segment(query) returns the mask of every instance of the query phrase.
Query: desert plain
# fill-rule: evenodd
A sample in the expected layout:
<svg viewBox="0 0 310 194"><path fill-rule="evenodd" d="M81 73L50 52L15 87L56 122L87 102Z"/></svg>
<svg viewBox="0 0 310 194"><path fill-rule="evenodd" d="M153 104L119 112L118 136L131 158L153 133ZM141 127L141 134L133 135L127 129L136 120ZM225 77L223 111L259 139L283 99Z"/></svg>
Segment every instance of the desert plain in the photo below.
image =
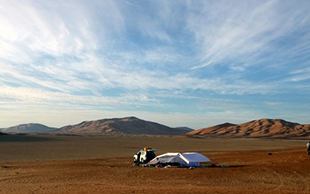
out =
<svg viewBox="0 0 310 194"><path fill-rule="evenodd" d="M221 138L192 138L181 136L91 136L57 135L21 135L0 136L0 194L47 193L162 193L284 193L310 193L310 157L306 152L306 140L253 139ZM157 148L157 155L168 152L186 152L190 151L199 152L211 159L212 163L220 167L196 168L192 170L185 168L146 168L134 166L132 156L140 149L146 146ZM220 165L230 166L225 168Z"/></svg>

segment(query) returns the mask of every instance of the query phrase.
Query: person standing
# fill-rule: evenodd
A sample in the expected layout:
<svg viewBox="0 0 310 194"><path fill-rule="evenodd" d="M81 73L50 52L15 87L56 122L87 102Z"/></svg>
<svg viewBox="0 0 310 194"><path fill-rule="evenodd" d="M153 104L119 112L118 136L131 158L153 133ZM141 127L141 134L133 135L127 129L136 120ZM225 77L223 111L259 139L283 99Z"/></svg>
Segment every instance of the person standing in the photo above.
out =
<svg viewBox="0 0 310 194"><path fill-rule="evenodd" d="M310 154L310 142L308 142L307 145L307 152L309 156Z"/></svg>

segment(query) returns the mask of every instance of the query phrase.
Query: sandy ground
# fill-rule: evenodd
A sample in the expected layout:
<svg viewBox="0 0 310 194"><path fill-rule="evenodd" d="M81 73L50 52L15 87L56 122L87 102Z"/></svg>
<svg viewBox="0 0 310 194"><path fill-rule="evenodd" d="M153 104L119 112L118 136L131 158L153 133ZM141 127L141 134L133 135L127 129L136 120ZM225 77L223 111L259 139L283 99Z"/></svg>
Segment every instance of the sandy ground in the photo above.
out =
<svg viewBox="0 0 310 194"><path fill-rule="evenodd" d="M54 154L62 144L70 147L64 148L61 155L70 150L76 151L68 145L74 146L74 142L79 142L79 137L70 142L70 136L60 140L51 140L31 142L7 142L2 139L0 144L3 148L0 155L3 159L3 154L12 151L12 146L16 149L17 145L21 146L25 143L30 143L32 149L44 142L48 144L54 141L56 149L52 147L36 149L51 150L52 156L45 155L36 161L30 159L39 153L34 150L31 157L24 159L17 156L10 162L8 157L0 161L0 193L6 194L15 193L21 194L26 193L273 193L310 193L310 157L306 153L303 141L288 141L246 140L170 138L146 137L148 144L164 144L172 149L179 147L184 150L188 146L192 152L195 148L208 157L215 163L229 165L228 168L217 167L211 168L197 168L193 170L185 168L145 168L132 166L132 153L128 154L125 148L129 145L138 146L139 143L128 143L131 141L136 142L137 140L146 141L143 137L126 137L122 138L112 137L87 137L82 144L86 145L88 141L93 141L93 146L101 146L105 144L110 152L104 157L99 157L95 159L77 159L77 157L95 157L97 154L88 154L70 155L71 159L62 158L60 161ZM114 144L106 139L118 141L116 147L109 147ZM113 150L121 152L115 157ZM210 146L231 144L223 147ZM178 142L192 145L178 145ZM21 152L27 148L20 147ZM138 148L126 148L136 150ZM11 144L10 149L7 144ZM15 155L20 151L15 151Z"/></svg>

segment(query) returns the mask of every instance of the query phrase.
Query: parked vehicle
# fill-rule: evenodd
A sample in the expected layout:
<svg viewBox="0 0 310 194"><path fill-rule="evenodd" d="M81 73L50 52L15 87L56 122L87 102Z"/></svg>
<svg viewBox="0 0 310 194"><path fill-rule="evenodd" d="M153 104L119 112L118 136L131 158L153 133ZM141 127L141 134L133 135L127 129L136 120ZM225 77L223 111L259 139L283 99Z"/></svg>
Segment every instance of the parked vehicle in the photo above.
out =
<svg viewBox="0 0 310 194"><path fill-rule="evenodd" d="M138 165L141 164L145 164L147 163L156 157L155 151L157 150L150 148L146 147L144 148L138 152L133 156L134 158L134 163Z"/></svg>

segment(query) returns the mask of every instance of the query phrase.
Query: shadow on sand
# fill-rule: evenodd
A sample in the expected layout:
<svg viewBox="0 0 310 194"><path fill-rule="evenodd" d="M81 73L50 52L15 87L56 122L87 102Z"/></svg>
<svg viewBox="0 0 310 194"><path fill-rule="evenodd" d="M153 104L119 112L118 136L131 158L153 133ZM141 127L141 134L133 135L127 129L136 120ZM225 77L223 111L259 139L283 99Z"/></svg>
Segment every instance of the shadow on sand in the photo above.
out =
<svg viewBox="0 0 310 194"><path fill-rule="evenodd" d="M250 165L229 165L229 168L241 168L249 166Z"/></svg>
<svg viewBox="0 0 310 194"><path fill-rule="evenodd" d="M52 141L57 141L57 140L52 138L41 136L34 135L22 134L7 134L5 135L1 135L0 138L0 145L3 142L35 142Z"/></svg>
<svg viewBox="0 0 310 194"><path fill-rule="evenodd" d="M232 165L218 164L214 164L207 166L203 166L203 168L241 168L249 166L250 165Z"/></svg>

